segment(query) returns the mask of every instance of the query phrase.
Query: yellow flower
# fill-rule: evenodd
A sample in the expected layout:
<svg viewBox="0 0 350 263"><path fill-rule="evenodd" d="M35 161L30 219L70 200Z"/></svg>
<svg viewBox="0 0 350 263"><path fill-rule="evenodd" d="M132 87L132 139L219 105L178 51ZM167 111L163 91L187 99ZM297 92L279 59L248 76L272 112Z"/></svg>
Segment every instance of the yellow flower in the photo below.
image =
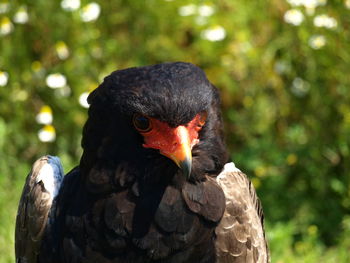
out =
<svg viewBox="0 0 350 263"><path fill-rule="evenodd" d="M55 128L51 125L46 125L41 129L39 130L38 135L40 141L45 142L53 142L55 140L56 136Z"/></svg>
<svg viewBox="0 0 350 263"><path fill-rule="evenodd" d="M33 63L32 61L31 68L34 72L40 72L38 71L42 70L42 65L40 61L34 61Z"/></svg>
<svg viewBox="0 0 350 263"><path fill-rule="evenodd" d="M326 45L326 40L325 36L321 35L314 35L313 37L312 35L309 41L309 45L314 49L319 49Z"/></svg>
<svg viewBox="0 0 350 263"><path fill-rule="evenodd" d="M8 82L8 73L3 71L0 71L0 86L6 86Z"/></svg>
<svg viewBox="0 0 350 263"><path fill-rule="evenodd" d="M12 32L13 30L13 25L11 21L8 17L4 16L6 17L3 17L0 21L0 35L6 35Z"/></svg>
<svg viewBox="0 0 350 263"><path fill-rule="evenodd" d="M81 18L83 22L88 22L95 21L99 17L101 9L99 4L93 2L84 6L81 11Z"/></svg>
<svg viewBox="0 0 350 263"><path fill-rule="evenodd" d="M40 124L44 124L47 125L51 124L53 119L52 110L49 105L45 105L41 107L40 111L36 117L36 121Z"/></svg>
<svg viewBox="0 0 350 263"><path fill-rule="evenodd" d="M69 54L69 50L65 42L61 41L60 41L56 43L55 47L58 57L62 60L66 59L67 57L68 59Z"/></svg>

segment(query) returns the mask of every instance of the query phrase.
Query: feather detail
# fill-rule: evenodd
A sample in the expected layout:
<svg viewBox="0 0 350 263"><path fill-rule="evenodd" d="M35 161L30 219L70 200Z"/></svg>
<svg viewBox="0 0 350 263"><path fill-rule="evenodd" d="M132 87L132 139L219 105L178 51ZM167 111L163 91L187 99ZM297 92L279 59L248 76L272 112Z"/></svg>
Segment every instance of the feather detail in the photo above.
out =
<svg viewBox="0 0 350 263"><path fill-rule="evenodd" d="M264 232L262 207L253 186L246 176L232 162L225 165L223 170L216 179L218 183L222 188L225 194L226 200L226 208L222 219L215 231L217 236L216 247L218 262L223 263L234 263L238 262L257 263L265 263L270 261L267 245Z"/></svg>
<svg viewBox="0 0 350 263"><path fill-rule="evenodd" d="M16 221L15 242L16 262L36 263L39 252L42 237L46 227L50 210L54 199L57 195L59 191L63 177L63 170L59 160L57 157L49 156L44 156L35 162L31 171L27 177L18 208L18 212Z"/></svg>
<svg viewBox="0 0 350 263"><path fill-rule="evenodd" d="M182 190L183 197L188 207L192 212L197 213L202 216L207 220L213 222L219 222L224 212L225 206L225 197L223 191L213 178L207 176L207 180L195 184L186 182Z"/></svg>

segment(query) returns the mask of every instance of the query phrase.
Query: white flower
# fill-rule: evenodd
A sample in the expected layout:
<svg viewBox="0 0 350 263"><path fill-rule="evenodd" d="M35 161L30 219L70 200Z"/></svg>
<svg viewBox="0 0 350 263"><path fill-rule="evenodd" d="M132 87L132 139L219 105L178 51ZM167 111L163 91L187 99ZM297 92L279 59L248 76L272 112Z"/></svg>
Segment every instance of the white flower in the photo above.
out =
<svg viewBox="0 0 350 263"><path fill-rule="evenodd" d="M292 83L291 90L293 94L299 97L301 97L305 96L308 92L310 88L310 84L301 78L300 77L296 77L293 81Z"/></svg>
<svg viewBox="0 0 350 263"><path fill-rule="evenodd" d="M325 36L321 35L316 35L312 36L309 40L309 45L314 49L319 49L326 45L326 40Z"/></svg>
<svg viewBox="0 0 350 263"><path fill-rule="evenodd" d="M292 6L304 6L306 8L316 8L318 6L322 6L326 4L327 2L327 0L287 0L288 3Z"/></svg>
<svg viewBox="0 0 350 263"><path fill-rule="evenodd" d="M205 5L200 5L198 8L198 12L200 16L208 17L212 15L213 15L215 10L214 9L211 5L207 5L203 4Z"/></svg>
<svg viewBox="0 0 350 263"><path fill-rule="evenodd" d="M179 15L182 16L188 16L193 15L195 14L197 10L197 6L193 4L188 4L190 5L181 6L178 10Z"/></svg>
<svg viewBox="0 0 350 263"><path fill-rule="evenodd" d="M319 15L314 18L313 22L316 27L323 27L331 29L337 27L337 23L336 19L333 18L328 16L329 15L321 14L323 15Z"/></svg>
<svg viewBox="0 0 350 263"><path fill-rule="evenodd" d="M62 9L66 10L67 11L72 11L77 10L80 6L80 0L62 0L61 5Z"/></svg>
<svg viewBox="0 0 350 263"><path fill-rule="evenodd" d="M284 17L285 22L286 22L295 26L296 26L300 25L303 21L304 20L304 16L302 12L296 9L292 9L285 12Z"/></svg>
<svg viewBox="0 0 350 263"><path fill-rule="evenodd" d="M318 4L319 6L323 6L327 4L327 0L318 0Z"/></svg>
<svg viewBox="0 0 350 263"><path fill-rule="evenodd" d="M345 7L348 9L350 9L350 0L345 0Z"/></svg>
<svg viewBox="0 0 350 263"><path fill-rule="evenodd" d="M90 22L95 20L99 17L100 11L100 7L98 3L93 2L88 4L83 7L80 16L81 14L81 17L82 21L86 22Z"/></svg>
<svg viewBox="0 0 350 263"><path fill-rule="evenodd" d="M0 86L6 86L8 82L8 73L3 71L0 71Z"/></svg>
<svg viewBox="0 0 350 263"><path fill-rule="evenodd" d="M68 97L71 93L71 88L67 85L61 88L55 89L54 92L55 96L60 97Z"/></svg>
<svg viewBox="0 0 350 263"><path fill-rule="evenodd" d="M201 35L202 37L203 38L210 41L220 41L224 39L225 39L226 35L226 30L221 26L216 26L202 31Z"/></svg>
<svg viewBox="0 0 350 263"><path fill-rule="evenodd" d="M325 0L304 0L302 1L305 8L311 8L313 9L317 7L318 6L325 5L327 1Z"/></svg>
<svg viewBox="0 0 350 263"><path fill-rule="evenodd" d="M293 6L301 6L303 2L303 0L287 0L288 3Z"/></svg>
<svg viewBox="0 0 350 263"><path fill-rule="evenodd" d="M39 130L38 135L40 141L45 142L53 142L55 140L56 136L55 128L51 125L46 125L41 129Z"/></svg>
<svg viewBox="0 0 350 263"><path fill-rule="evenodd" d="M29 18L26 7L20 7L18 11L15 14L13 20L14 22L20 24L24 24L28 22Z"/></svg>
<svg viewBox="0 0 350 263"><path fill-rule="evenodd" d="M3 2L5 3L0 3L0 14L1 14L5 13L9 11L10 4L7 2Z"/></svg>
<svg viewBox="0 0 350 263"><path fill-rule="evenodd" d="M64 41L61 41L57 42L55 46L58 57L62 60L66 59L67 57L68 59L69 54L69 50L67 46Z"/></svg>
<svg viewBox="0 0 350 263"><path fill-rule="evenodd" d="M277 61L274 66L274 69L278 74L282 74L287 73L290 69L289 65L286 62L282 61Z"/></svg>
<svg viewBox="0 0 350 263"><path fill-rule="evenodd" d="M42 106L39 113L37 114L36 119L37 123L46 125L51 124L53 120L52 109L47 105L43 106Z"/></svg>
<svg viewBox="0 0 350 263"><path fill-rule="evenodd" d="M208 18L203 16L198 16L195 18L195 23L198 25L202 25L200 26L207 24L208 22Z"/></svg>
<svg viewBox="0 0 350 263"><path fill-rule="evenodd" d="M89 102L88 104L87 100L89 93L87 92L82 93L79 97L79 102L81 106L85 108L89 108Z"/></svg>
<svg viewBox="0 0 350 263"><path fill-rule="evenodd" d="M67 81L65 76L59 73L53 73L55 74L51 74L46 77L46 83L48 87L53 88L61 88L65 86L66 86Z"/></svg>
<svg viewBox="0 0 350 263"><path fill-rule="evenodd" d="M14 27L12 23L8 17L3 17L0 21L0 35L6 35L12 32Z"/></svg>

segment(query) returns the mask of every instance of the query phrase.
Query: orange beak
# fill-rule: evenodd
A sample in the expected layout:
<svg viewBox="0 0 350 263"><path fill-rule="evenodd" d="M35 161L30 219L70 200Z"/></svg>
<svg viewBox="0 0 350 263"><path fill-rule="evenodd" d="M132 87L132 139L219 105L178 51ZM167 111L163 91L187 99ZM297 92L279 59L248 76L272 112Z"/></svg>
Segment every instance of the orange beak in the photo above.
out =
<svg viewBox="0 0 350 263"><path fill-rule="evenodd" d="M144 142L143 147L156 149L160 151L160 153L175 162L178 167L182 169L183 174L188 178L190 177L192 165L192 147L199 142L199 134L198 134L205 122L206 115L201 114L197 114L192 120L185 125L181 125L176 127L171 127L166 123L153 118L149 118L152 124L152 130L140 134L144 137Z"/></svg>
<svg viewBox="0 0 350 263"><path fill-rule="evenodd" d="M164 149L160 149L160 153L174 161L178 167L182 169L184 175L189 178L191 171L192 162L191 143L189 133L185 126L179 126L174 129L174 134L172 142L172 147L168 147Z"/></svg>
<svg viewBox="0 0 350 263"><path fill-rule="evenodd" d="M158 149L161 154L169 158L176 163L178 167L182 169L184 175L185 175L188 179L191 173L192 157L191 148L198 140L191 135L191 130L184 126L179 126L175 128L170 128L167 124L158 122L158 129L155 129L152 131L143 135L145 140L144 147L149 148Z"/></svg>

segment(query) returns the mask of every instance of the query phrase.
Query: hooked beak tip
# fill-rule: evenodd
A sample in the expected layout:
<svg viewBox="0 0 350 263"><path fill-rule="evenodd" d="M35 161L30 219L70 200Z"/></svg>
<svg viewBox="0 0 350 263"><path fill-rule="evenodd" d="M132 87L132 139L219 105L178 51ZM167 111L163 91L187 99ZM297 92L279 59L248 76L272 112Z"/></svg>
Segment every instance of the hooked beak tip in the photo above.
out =
<svg viewBox="0 0 350 263"><path fill-rule="evenodd" d="M186 157L184 160L179 162L178 165L181 169L184 175L187 179L190 178L192 163L192 161L190 157Z"/></svg>

